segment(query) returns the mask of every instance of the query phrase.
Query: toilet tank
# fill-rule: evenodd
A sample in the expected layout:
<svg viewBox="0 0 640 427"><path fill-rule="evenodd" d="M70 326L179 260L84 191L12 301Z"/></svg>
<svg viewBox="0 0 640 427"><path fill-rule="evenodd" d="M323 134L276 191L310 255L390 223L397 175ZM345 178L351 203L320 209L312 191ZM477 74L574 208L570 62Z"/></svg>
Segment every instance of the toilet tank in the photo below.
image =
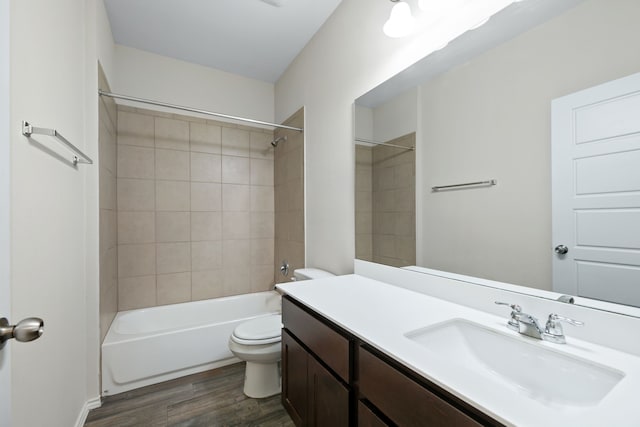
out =
<svg viewBox="0 0 640 427"><path fill-rule="evenodd" d="M332 277L336 276L329 272L320 269L312 268L303 268L294 270L294 280L311 280Z"/></svg>

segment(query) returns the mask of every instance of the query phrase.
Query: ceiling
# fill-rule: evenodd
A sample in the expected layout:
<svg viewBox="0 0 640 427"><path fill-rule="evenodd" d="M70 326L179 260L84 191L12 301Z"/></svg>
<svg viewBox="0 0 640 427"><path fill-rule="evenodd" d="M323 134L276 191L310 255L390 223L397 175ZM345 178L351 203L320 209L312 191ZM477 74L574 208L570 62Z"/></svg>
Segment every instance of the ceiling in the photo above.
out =
<svg viewBox="0 0 640 427"><path fill-rule="evenodd" d="M274 83L337 7L341 0L104 0L115 43L194 63L263 81Z"/></svg>

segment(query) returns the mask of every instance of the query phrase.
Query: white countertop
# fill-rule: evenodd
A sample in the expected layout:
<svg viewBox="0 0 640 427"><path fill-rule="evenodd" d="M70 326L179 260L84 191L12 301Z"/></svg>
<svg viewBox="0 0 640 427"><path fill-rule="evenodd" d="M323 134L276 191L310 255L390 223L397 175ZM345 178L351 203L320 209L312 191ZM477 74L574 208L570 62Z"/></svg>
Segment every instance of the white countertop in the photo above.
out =
<svg viewBox="0 0 640 427"><path fill-rule="evenodd" d="M640 394L640 357L572 338L567 329L567 344L562 345L528 338L506 328L507 315L500 317L357 275L347 275L332 278L283 284L277 286L281 291L311 308L362 340L439 386L503 423L520 427L561 426L599 427L606 426L640 426L640 406L637 399ZM404 333L458 318L465 319L544 347L624 372L625 376L596 406L560 406L538 401L518 391L516 387L510 390L487 381L476 372L433 356L419 344L405 337ZM636 331L629 333L629 339L639 339Z"/></svg>

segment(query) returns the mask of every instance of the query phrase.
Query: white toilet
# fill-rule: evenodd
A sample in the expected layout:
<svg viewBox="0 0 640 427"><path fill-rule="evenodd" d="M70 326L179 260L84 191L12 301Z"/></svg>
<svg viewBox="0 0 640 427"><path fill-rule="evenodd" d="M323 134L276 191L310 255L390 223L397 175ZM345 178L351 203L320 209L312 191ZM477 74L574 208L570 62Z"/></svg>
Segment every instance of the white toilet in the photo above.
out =
<svg viewBox="0 0 640 427"><path fill-rule="evenodd" d="M280 313L250 320L239 325L235 329L229 340L229 348L234 355L240 359L246 361L246 366L244 388L244 394L252 398L264 398L280 393L281 389L281 382L279 364L281 357L281 335L282 321ZM310 280L335 276L330 273L322 270L311 268L294 270L294 280Z"/></svg>

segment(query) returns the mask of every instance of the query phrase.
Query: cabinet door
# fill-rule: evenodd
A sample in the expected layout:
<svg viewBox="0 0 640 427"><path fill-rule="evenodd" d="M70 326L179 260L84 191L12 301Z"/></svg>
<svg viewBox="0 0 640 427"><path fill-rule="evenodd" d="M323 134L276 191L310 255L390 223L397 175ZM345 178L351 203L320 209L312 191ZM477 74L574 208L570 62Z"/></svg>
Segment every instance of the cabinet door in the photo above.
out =
<svg viewBox="0 0 640 427"><path fill-rule="evenodd" d="M308 412L307 407L308 402L307 395L307 367L308 355L304 348L299 345L296 340L291 337L287 331L283 329L282 334L282 403L285 408L291 417L296 426L301 426L306 425Z"/></svg>
<svg viewBox="0 0 640 427"><path fill-rule="evenodd" d="M310 354L308 360L309 425L321 427L325 426L336 427L349 425L349 392L347 388L317 361Z"/></svg>
<svg viewBox="0 0 640 427"><path fill-rule="evenodd" d="M358 401L358 427L388 427L388 425L382 420L361 401Z"/></svg>

